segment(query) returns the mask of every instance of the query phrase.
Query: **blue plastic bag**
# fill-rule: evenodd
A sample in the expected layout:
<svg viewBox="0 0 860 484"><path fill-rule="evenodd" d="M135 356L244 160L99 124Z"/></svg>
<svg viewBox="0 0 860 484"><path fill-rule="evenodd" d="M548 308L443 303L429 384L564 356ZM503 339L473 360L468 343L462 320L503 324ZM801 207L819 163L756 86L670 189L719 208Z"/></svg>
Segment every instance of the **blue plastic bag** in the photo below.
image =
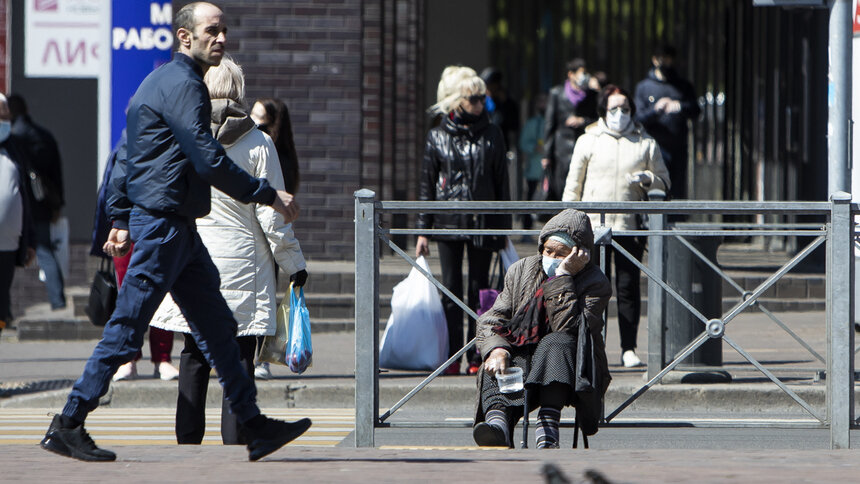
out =
<svg viewBox="0 0 860 484"><path fill-rule="evenodd" d="M286 360L289 367L293 372L300 374L304 372L312 362L312 354L311 329L308 310L306 306L303 288L294 288L291 284L290 289L290 319L289 342L286 349Z"/></svg>

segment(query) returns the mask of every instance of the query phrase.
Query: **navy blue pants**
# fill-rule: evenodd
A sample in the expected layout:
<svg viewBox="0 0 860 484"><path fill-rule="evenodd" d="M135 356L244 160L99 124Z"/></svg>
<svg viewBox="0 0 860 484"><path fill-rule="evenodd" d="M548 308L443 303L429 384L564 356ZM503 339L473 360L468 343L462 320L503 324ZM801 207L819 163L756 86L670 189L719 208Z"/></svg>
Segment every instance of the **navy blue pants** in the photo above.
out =
<svg viewBox="0 0 860 484"><path fill-rule="evenodd" d="M64 415L83 421L88 413L97 407L99 398L107 392L112 377L119 366L133 359L142 346L144 335L152 317L168 291L176 302L190 326L193 336L211 367L215 368L231 410L242 423L259 414L254 383L240 363L239 347L236 341L237 324L220 291L220 276L197 232L193 220L159 214L155 215L135 207L130 214L129 229L134 246L128 270L118 295L117 306L81 376L76 382L63 411Z"/></svg>

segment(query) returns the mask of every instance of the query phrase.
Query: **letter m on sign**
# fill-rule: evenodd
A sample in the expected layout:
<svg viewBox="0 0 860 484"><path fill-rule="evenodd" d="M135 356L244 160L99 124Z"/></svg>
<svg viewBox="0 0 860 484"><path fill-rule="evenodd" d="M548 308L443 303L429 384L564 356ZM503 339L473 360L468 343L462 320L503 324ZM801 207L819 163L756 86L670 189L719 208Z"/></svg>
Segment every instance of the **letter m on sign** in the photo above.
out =
<svg viewBox="0 0 860 484"><path fill-rule="evenodd" d="M158 3L150 3L150 21L152 25L170 25L172 20L172 3L166 3L160 4Z"/></svg>

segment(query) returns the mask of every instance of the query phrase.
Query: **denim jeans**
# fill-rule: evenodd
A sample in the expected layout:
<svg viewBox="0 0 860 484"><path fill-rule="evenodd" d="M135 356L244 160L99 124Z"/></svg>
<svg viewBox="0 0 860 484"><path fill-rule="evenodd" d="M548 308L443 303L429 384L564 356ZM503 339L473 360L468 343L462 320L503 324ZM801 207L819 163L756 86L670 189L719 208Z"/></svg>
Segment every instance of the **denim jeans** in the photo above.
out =
<svg viewBox="0 0 860 484"><path fill-rule="evenodd" d="M129 268L119 291L116 308L82 374L71 391L62 414L83 421L88 413L97 407L99 398L107 392L111 378L119 366L133 359L143 344L143 338L152 317L168 290L189 324L194 339L211 367L215 368L231 410L242 423L261 413L256 404L256 390L253 381L241 364L239 347L236 341L237 323L220 292L220 276L197 232L193 220L161 214L152 214L135 207L131 213L129 222L130 236L134 244Z"/></svg>
<svg viewBox="0 0 860 484"><path fill-rule="evenodd" d="M47 290L50 304L53 309L58 309L66 307L66 300L64 292L64 281L58 258L56 252L56 248L51 240L50 227L50 222L46 221L35 221L34 223L37 261L39 266L45 274Z"/></svg>

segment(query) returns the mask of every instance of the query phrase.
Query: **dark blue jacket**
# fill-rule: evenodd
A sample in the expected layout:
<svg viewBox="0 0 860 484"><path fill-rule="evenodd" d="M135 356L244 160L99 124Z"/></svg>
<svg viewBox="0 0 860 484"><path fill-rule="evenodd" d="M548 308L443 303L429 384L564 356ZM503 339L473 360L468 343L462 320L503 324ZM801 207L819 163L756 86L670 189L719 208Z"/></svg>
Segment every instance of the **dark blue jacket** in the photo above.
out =
<svg viewBox="0 0 860 484"><path fill-rule="evenodd" d="M678 76L674 71L667 72L665 80L659 80L652 68L646 78L638 83L635 90L634 99L636 110L635 120L642 124L645 129L657 142L661 149L664 161L670 167L679 160L685 161L687 152L687 120L698 116L700 111L692 84ZM681 108L679 112L670 114L658 112L654 109L654 104L662 97L666 97L680 101ZM678 181L673 179L673 185Z"/></svg>
<svg viewBox="0 0 860 484"><path fill-rule="evenodd" d="M111 177L111 192L108 200L110 217L116 228L127 228L128 213L133 205L151 212L194 218L205 216L210 210L210 185L215 187L241 202L271 205L274 201L276 191L264 180L253 177L228 158L221 144L214 139L210 130L211 105L202 70L190 57L176 52L173 60L157 69L146 77L131 100L127 115L127 160L118 158Z"/></svg>
<svg viewBox="0 0 860 484"><path fill-rule="evenodd" d="M126 155L127 136L125 128L122 130L121 136L108 158L104 171L98 194L97 203L94 218L90 255L105 258L111 258L103 250L103 246L109 236L111 225L108 215L108 198L111 191L110 186L112 172L118 158L125 159ZM127 198L123 197L123 204L128 205ZM126 192L123 185L122 193Z"/></svg>

